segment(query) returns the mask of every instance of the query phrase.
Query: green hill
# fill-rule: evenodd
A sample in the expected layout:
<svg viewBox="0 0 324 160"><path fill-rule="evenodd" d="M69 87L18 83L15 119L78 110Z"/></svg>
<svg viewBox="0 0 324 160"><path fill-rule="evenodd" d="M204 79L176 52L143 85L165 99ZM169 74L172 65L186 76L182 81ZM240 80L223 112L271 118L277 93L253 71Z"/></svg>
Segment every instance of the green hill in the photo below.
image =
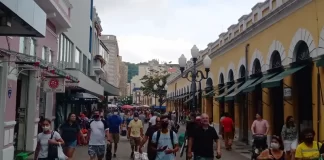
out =
<svg viewBox="0 0 324 160"><path fill-rule="evenodd" d="M128 67L128 82L129 84L133 76L138 75L138 65L134 63L126 62L125 63Z"/></svg>

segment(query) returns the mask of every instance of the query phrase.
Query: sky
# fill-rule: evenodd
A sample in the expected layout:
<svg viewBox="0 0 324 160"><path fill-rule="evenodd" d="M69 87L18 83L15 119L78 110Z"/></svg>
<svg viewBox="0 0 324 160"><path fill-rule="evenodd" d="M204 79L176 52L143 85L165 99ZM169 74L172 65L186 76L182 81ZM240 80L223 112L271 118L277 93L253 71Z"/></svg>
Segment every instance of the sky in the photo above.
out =
<svg viewBox="0 0 324 160"><path fill-rule="evenodd" d="M249 14L252 8L255 4L265 0L94 0L94 4L100 17L103 30L103 34L111 34L117 36L119 48L119 53L122 57L123 61L135 63L144 62L154 59L158 59L164 62L178 63L178 59L183 53L188 60L191 56L190 51L193 45L197 45L200 50L207 48L207 44L218 39L220 33L226 32L228 27L233 24L237 24L240 17L245 14Z"/></svg>

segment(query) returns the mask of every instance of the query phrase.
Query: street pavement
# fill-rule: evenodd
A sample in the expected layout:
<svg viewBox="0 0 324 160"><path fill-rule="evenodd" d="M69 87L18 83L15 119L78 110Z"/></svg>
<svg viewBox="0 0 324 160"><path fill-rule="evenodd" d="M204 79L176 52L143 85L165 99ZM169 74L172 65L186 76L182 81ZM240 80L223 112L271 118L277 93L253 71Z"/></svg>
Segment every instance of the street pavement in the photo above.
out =
<svg viewBox="0 0 324 160"><path fill-rule="evenodd" d="M131 150L129 142L126 137L121 137L120 140L116 156L118 157L114 158L112 159L114 160L129 160L130 158ZM220 159L233 160L247 160L249 159L244 156L242 156L239 152L231 151L226 151L223 146L222 149L222 158ZM89 159L88 152L88 147L86 146L79 146L81 147L77 147L76 151L74 154L74 160L87 160ZM179 156L180 155L178 152L176 160L185 160L185 153L184 155L181 159ZM186 127L182 126L181 127L179 132L182 133L184 132L185 128ZM145 127L146 128L147 124ZM145 148L147 147L146 145Z"/></svg>

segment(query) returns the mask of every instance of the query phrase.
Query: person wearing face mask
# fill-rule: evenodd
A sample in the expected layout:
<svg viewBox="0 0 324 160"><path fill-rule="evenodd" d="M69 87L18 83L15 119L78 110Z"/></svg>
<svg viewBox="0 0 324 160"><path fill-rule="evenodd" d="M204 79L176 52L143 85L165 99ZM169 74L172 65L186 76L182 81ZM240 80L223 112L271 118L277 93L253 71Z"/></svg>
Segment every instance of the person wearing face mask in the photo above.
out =
<svg viewBox="0 0 324 160"><path fill-rule="evenodd" d="M270 148L263 151L260 154L257 158L259 160L264 160L262 159L269 160L286 160L285 157L285 155L283 143L280 137L274 135L273 137L272 135L271 145L270 143Z"/></svg>
<svg viewBox="0 0 324 160"><path fill-rule="evenodd" d="M143 124L141 120L139 120L139 116L137 112L135 112L134 115L134 119L130 121L130 123L128 125L128 134L127 138L130 139L130 143L132 151L131 154L131 158L135 157L134 156L134 151L137 151L138 149L139 144L140 146L141 137L143 137Z"/></svg>
<svg viewBox="0 0 324 160"><path fill-rule="evenodd" d="M43 132L38 134L37 137L37 144L34 156L34 160L54 160L54 158L52 158L48 157L48 152L49 144L56 145L64 145L64 140L63 140L58 132L54 131L51 130L51 120L45 118L42 123L42 126Z"/></svg>
<svg viewBox="0 0 324 160"><path fill-rule="evenodd" d="M155 160L174 160L175 158L175 154L179 149L177 134L171 130L168 129L169 124L169 120L167 115L160 117L161 128L162 129L155 132L154 131L151 142L152 142L151 149L157 153L156 156Z"/></svg>
<svg viewBox="0 0 324 160"><path fill-rule="evenodd" d="M111 152L110 151L111 149L110 144L112 140L111 136L109 133L109 127L106 122L100 118L100 113L98 110L94 110L96 111L93 111L93 120L90 121L87 128L88 128L89 131L88 132L90 139L89 137L89 142L88 153L90 157L90 160L94 160L97 158L99 159L97 160L102 160L105 155L106 148L106 144L107 144L107 147L106 158L111 156ZM106 138L107 138L108 144L106 142Z"/></svg>
<svg viewBox="0 0 324 160"><path fill-rule="evenodd" d="M160 117L156 117L155 121L156 119L155 125L153 125L149 127L148 128L142 141L141 142L140 146L139 147L139 152L142 153L142 148L144 144L148 141L147 149L148 159L151 160L155 160L156 156L156 151L153 151L152 148L153 147L152 144L152 138L153 134L161 128L160 125Z"/></svg>
<svg viewBox="0 0 324 160"><path fill-rule="evenodd" d="M294 120L292 116L288 116L286 119L286 121L285 125L283 125L281 133L281 135L284 145L284 149L286 153L286 159L289 160L293 160L294 158L295 151L297 146L298 136L298 131L296 126L294 122Z"/></svg>
<svg viewBox="0 0 324 160"><path fill-rule="evenodd" d="M113 157L116 157L116 154L117 150L120 137L120 133L119 135L121 128L122 120L120 116L119 117L118 113L116 109L113 113L113 115L109 117L108 122L110 129L109 127L109 131L112 136L113 141L114 145L114 152Z"/></svg>
<svg viewBox="0 0 324 160"><path fill-rule="evenodd" d="M314 130L310 128L307 128L303 130L301 134L302 138L302 143L299 144L296 149L295 158L297 160L301 160L308 159L312 160L314 159L318 160L320 156L320 152L319 149L321 148L322 144L322 143L315 141L314 140L315 132Z"/></svg>
<svg viewBox="0 0 324 160"><path fill-rule="evenodd" d="M80 128L80 126L76 121L76 116L74 113L70 113L66 122L61 125L59 129L63 139L65 143L64 148L64 152L66 156L72 159L73 157L74 152L77 145L77 138L78 136L81 137L81 141L83 142L85 141L85 137L84 139L83 134Z"/></svg>

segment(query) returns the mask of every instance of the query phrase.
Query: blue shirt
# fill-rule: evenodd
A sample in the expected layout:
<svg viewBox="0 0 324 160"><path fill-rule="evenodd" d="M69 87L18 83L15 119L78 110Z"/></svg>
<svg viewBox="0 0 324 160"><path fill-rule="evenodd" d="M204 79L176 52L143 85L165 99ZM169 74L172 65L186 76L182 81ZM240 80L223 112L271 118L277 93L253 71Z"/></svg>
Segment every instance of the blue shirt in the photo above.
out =
<svg viewBox="0 0 324 160"><path fill-rule="evenodd" d="M156 143L157 136L157 132L154 133L152 137L152 143L157 144L157 148L161 148L162 147L167 146L168 149L173 149L169 131L169 132L165 133L163 133L161 132L158 143L157 141ZM162 152L158 152L157 155L156 160L173 160L175 159L175 155L173 154L165 154L163 150ZM173 132L173 141L175 145L178 144L178 140L177 136L175 132Z"/></svg>
<svg viewBox="0 0 324 160"><path fill-rule="evenodd" d="M122 118L121 120L120 116L116 115L111 115L113 116L110 116L108 120L109 126L109 132L112 133L119 133L119 129L122 122Z"/></svg>

